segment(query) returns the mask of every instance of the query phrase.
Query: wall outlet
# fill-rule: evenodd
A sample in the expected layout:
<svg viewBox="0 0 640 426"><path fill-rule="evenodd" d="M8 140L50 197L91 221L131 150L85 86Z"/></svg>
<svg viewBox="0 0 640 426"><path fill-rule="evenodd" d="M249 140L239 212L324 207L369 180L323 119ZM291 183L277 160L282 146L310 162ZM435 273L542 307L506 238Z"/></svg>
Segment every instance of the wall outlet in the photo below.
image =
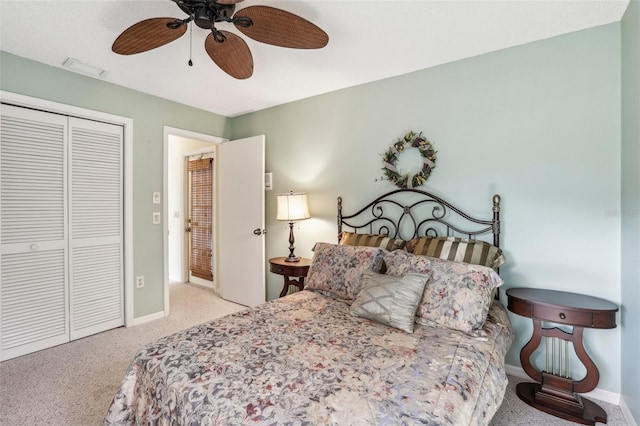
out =
<svg viewBox="0 0 640 426"><path fill-rule="evenodd" d="M136 278L136 286L137 288L141 288L144 287L144 276L139 276L137 277Z"/></svg>
<svg viewBox="0 0 640 426"><path fill-rule="evenodd" d="M161 216L160 212L153 212L152 219L152 223L155 224L160 224L161 222Z"/></svg>

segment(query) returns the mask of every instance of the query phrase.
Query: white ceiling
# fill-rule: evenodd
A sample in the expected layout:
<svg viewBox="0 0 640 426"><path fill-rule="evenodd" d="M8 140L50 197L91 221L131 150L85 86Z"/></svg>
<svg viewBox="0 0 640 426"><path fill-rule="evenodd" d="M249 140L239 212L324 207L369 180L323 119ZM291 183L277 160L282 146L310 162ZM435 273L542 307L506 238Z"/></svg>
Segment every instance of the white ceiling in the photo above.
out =
<svg viewBox="0 0 640 426"><path fill-rule="evenodd" d="M58 67L69 57L107 70L106 81L230 117L364 83L382 79L497 50L621 20L629 0L519 0L367 1L345 0L304 1L248 0L238 4L236 9L259 4L280 8L301 16L321 27L329 36L329 44L320 50L299 50L276 47L256 42L241 34L230 24L218 24L218 28L236 32L246 40L254 59L254 75L247 80L236 80L223 72L210 60L203 48L206 31L194 26L192 54L194 65L189 68L189 30L182 38L152 51L130 56L117 55L111 51L112 42L124 29L141 20L154 17L187 17L174 2L167 0L0 0L0 50Z"/></svg>

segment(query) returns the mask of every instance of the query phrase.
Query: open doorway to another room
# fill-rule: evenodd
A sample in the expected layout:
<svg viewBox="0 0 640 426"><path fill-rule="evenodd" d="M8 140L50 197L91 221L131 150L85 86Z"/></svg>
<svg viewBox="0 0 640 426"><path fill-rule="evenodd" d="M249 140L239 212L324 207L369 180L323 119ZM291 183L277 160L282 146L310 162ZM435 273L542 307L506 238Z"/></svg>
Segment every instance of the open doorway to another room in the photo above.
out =
<svg viewBox="0 0 640 426"><path fill-rule="evenodd" d="M169 283L187 283L207 288L220 293L215 279L215 256L213 256L216 237L212 238L215 218L215 160L216 146L225 139L202 135L178 129L165 128L166 162L165 182L167 230L165 249L165 275L168 279L165 286L165 313L169 313Z"/></svg>
<svg viewBox="0 0 640 426"><path fill-rule="evenodd" d="M208 288L224 299L246 306L255 306L266 301L265 267L265 222L264 215L265 193L264 188L265 136L261 135L230 141L217 137L164 126L164 162L163 183L165 228L164 239L164 302L165 316L170 314L170 282L182 283L186 282ZM205 160L210 151L214 154L211 188L211 213L212 231L210 235L211 245L210 251L212 283L196 282L196 277L189 278L187 242L190 238L187 230L190 226L187 206L188 156L195 156L196 161Z"/></svg>

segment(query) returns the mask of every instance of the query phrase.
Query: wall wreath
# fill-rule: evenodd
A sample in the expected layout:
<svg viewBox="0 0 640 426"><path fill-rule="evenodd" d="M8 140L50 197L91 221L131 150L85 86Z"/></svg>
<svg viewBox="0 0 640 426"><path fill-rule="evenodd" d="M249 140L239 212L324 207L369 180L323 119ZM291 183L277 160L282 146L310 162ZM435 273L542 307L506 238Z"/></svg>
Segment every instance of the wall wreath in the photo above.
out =
<svg viewBox="0 0 640 426"><path fill-rule="evenodd" d="M422 136L422 132L417 133L410 131L388 148L383 155L383 169L384 175L381 179L389 181L401 188L411 188L420 186L427 180L435 166L436 156L436 152L433 148L432 143ZM402 153L406 152L411 148L416 148L420 155L422 162L421 169L417 170L405 171L398 169L398 163Z"/></svg>

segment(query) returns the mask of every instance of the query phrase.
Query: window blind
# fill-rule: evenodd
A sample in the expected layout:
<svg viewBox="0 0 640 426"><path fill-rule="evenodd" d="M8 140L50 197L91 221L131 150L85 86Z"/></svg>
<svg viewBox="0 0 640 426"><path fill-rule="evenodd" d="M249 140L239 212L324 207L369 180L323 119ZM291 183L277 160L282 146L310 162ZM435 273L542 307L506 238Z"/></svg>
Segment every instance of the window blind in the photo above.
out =
<svg viewBox="0 0 640 426"><path fill-rule="evenodd" d="M190 216L191 220L190 247L190 269L192 275L212 282L213 276L211 264L212 252L212 195L213 187L212 170L213 166L211 157L202 159L189 161L190 185Z"/></svg>

